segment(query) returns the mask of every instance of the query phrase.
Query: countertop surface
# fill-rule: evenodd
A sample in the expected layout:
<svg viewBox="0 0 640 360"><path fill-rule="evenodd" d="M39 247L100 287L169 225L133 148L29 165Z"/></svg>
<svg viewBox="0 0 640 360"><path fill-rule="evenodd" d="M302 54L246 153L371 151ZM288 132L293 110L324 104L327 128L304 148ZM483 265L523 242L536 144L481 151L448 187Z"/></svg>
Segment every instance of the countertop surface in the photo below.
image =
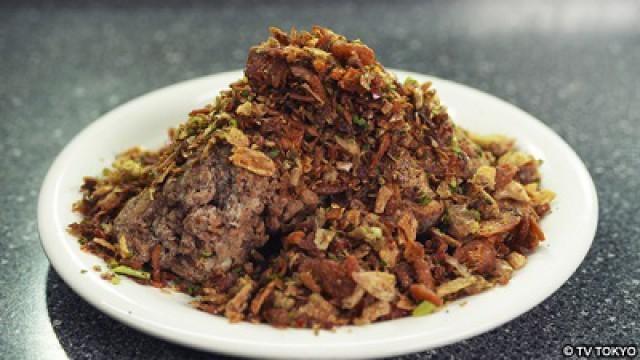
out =
<svg viewBox="0 0 640 360"><path fill-rule="evenodd" d="M248 47L266 38L268 26L308 28L313 24L322 24L371 45L386 66L436 75L478 88L511 102L545 122L570 144L582 158L596 183L600 204L600 220L596 238L584 262L565 285L544 302L522 316L493 331L456 344L404 357L408 359L451 358L559 358L563 344L639 344L640 335L640 8L638 2L490 2L351 1L235 2L222 3L150 2L96 4L3 2L0 9L0 232L0 349L5 359L106 358L200 359L217 357L158 340L131 329L103 315L71 291L50 266L39 244L36 215L38 189L54 157L75 134L108 110L150 90L194 77L243 67Z"/></svg>

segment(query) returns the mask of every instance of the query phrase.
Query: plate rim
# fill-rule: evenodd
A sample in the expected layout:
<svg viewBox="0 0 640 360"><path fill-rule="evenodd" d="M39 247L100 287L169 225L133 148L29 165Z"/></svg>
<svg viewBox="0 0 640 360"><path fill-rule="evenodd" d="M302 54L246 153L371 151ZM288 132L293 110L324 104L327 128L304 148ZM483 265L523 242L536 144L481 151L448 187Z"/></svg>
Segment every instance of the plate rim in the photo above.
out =
<svg viewBox="0 0 640 360"><path fill-rule="evenodd" d="M583 229L589 241L575 258L579 258L564 275L556 279L543 296L539 296L512 316L505 316L499 320L459 332L456 336L424 344L416 340L417 336L394 339L347 353L342 351L353 350L354 344L337 344L320 353L310 353L299 348L296 355L287 352L286 345L278 344L264 348L250 348L243 345L223 340L213 341L208 345L176 336L176 332L167 331L151 323L139 322L133 317L112 307L89 294L89 290L71 278L70 269L65 269L62 263L64 259L60 258L59 249L54 248L55 242L51 238L58 238L55 230L56 224L49 220L50 211L55 209L55 195L59 189L57 181L66 159L80 139L101 123L107 121L114 114L157 94L174 90L180 87L188 87L200 81L212 81L216 78L241 74L241 69L207 75L169 85L140 95L122 104L103 114L86 126L69 141L51 164L41 186L38 201L37 221L42 247L51 265L69 287L82 298L103 313L137 330L173 343L206 351L235 355L274 358L290 357L323 358L330 357L353 358L366 358L398 355L430 349L454 343L481 334L498 327L514 319L531 310L554 294L577 270L591 247L595 237L598 223L599 209L597 193L594 183L584 163L572 148L557 134L540 120L514 105L493 95L466 85L427 74L387 68L393 73L420 78L428 78L440 83L447 83L484 96L518 113L532 122L556 142L562 146L578 172L577 176L583 181L588 189L591 206L589 229Z"/></svg>

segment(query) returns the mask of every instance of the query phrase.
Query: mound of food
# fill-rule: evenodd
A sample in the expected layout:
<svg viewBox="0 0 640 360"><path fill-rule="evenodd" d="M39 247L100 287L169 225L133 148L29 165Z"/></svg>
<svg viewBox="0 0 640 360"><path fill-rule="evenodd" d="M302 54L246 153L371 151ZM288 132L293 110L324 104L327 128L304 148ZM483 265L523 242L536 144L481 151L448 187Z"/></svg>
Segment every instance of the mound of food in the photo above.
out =
<svg viewBox="0 0 640 360"><path fill-rule="evenodd" d="M205 312L227 316L231 321L265 322L280 327L332 327L348 324L361 324L413 315L426 315L446 302L508 282L514 270L524 266L526 257L545 238L538 221L549 212L554 193L540 188L539 161L515 149L513 140L500 135L480 136L455 126L431 85L408 79L401 83L377 62L373 50L357 40L353 42L324 28L315 27L309 32L272 30L270 39L250 49L243 79L231 84L210 106L190 112L188 120L170 133L170 143L159 151L130 150L120 155L101 177L84 178L83 197L73 208L83 216L82 222L70 225L70 231L79 238L84 248L104 258L111 266L103 276L115 280L119 273L157 287L171 287L197 296L194 305Z"/></svg>

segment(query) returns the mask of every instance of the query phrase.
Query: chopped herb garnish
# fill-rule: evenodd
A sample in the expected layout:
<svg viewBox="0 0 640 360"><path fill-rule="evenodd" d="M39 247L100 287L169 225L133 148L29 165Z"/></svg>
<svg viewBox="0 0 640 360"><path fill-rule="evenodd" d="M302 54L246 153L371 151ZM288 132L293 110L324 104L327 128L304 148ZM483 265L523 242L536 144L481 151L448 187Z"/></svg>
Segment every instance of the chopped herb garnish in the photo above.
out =
<svg viewBox="0 0 640 360"><path fill-rule="evenodd" d="M383 237L383 233L381 228L373 226L359 226L348 234L348 235L357 239L372 241Z"/></svg>
<svg viewBox="0 0 640 360"><path fill-rule="evenodd" d="M236 119L232 118L229 121L229 126L234 127L238 127L238 121Z"/></svg>
<svg viewBox="0 0 640 360"><path fill-rule="evenodd" d="M242 96L244 97L248 97L249 95L249 91L247 90L243 90L241 93Z"/></svg>
<svg viewBox="0 0 640 360"><path fill-rule="evenodd" d="M437 104L432 107L431 112L432 116L436 116L444 112L444 108L441 105Z"/></svg>
<svg viewBox="0 0 640 360"><path fill-rule="evenodd" d="M201 254L202 257L211 257L213 255L211 251L202 251Z"/></svg>
<svg viewBox="0 0 640 360"><path fill-rule="evenodd" d="M432 200L432 199L428 194L424 193L420 193L418 198L417 201L420 204L424 206L424 205L428 205Z"/></svg>
<svg viewBox="0 0 640 360"><path fill-rule="evenodd" d="M281 152L277 149L274 149L270 151L266 154L271 158L276 158L280 153Z"/></svg>
<svg viewBox="0 0 640 360"><path fill-rule="evenodd" d="M116 276L118 275L113 275L110 280L113 285L117 285L120 284L120 277Z"/></svg>
<svg viewBox="0 0 640 360"><path fill-rule="evenodd" d="M455 135L451 138L451 148L454 153L458 156L460 156L464 153L459 144L458 139Z"/></svg>
<svg viewBox="0 0 640 360"><path fill-rule="evenodd" d="M464 153L463 151L457 143L455 143L452 147L452 151L458 156L463 154Z"/></svg>
<svg viewBox="0 0 640 360"><path fill-rule="evenodd" d="M455 193L458 191L458 185L455 179L452 179L449 184L449 187L452 192Z"/></svg>
<svg viewBox="0 0 640 360"><path fill-rule="evenodd" d="M411 77L407 77L404 82L404 86L406 86L411 85L415 87L419 86L419 82L413 78Z"/></svg>
<svg viewBox="0 0 640 360"><path fill-rule="evenodd" d="M200 115L194 115L196 116L191 116L188 120L188 122L192 123L198 126L206 121L206 120L207 119Z"/></svg>
<svg viewBox="0 0 640 360"><path fill-rule="evenodd" d="M449 223L450 222L448 213L445 213L442 215L441 222L443 225L448 225Z"/></svg>
<svg viewBox="0 0 640 360"><path fill-rule="evenodd" d="M463 189L460 185L462 184L458 183L456 179L452 179L449 184L449 187L452 193L461 194L463 194L464 190Z"/></svg>
<svg viewBox="0 0 640 360"><path fill-rule="evenodd" d="M368 126L368 122L363 118L356 115L354 115L352 121L352 122L365 130L367 130Z"/></svg>
<svg viewBox="0 0 640 360"><path fill-rule="evenodd" d="M84 274L88 272L88 270L84 269L83 269L79 272L82 274Z"/></svg>
<svg viewBox="0 0 640 360"><path fill-rule="evenodd" d="M481 220L481 214L478 210L474 209L470 209L468 210L470 214L474 219L478 221Z"/></svg>
<svg viewBox="0 0 640 360"><path fill-rule="evenodd" d="M123 265L120 265L112 269L113 272L119 274L126 275L146 280L150 279L150 274L147 272L133 269L127 266Z"/></svg>
<svg viewBox="0 0 640 360"><path fill-rule="evenodd" d="M436 308L436 306L432 303L428 301L423 301L413 310L412 315L416 317L428 315L432 313Z"/></svg>

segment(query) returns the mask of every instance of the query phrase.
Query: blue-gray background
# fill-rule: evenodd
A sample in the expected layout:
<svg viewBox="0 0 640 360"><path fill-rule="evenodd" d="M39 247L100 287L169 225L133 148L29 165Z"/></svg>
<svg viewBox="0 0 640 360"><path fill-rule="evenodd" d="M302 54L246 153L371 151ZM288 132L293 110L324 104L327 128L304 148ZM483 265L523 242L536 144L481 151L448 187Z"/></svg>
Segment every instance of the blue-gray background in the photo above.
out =
<svg viewBox="0 0 640 360"><path fill-rule="evenodd" d="M411 355L407 359L448 358L559 358L563 343L640 343L640 185L640 3L628 1L496 2L345 1L329 2L309 1L275 2L157 2L105 3L83 2L31 3L27 1L0 4L0 290L0 356L7 359L64 357L97 359L116 358L209 358L213 356L166 343L136 332L104 316L74 294L51 269L39 245L36 223L37 194L42 180L55 155L80 130L109 109L153 89L198 76L242 67L248 47L266 38L268 25L305 28L318 23L369 43L386 66L427 73L461 82L499 96L536 116L562 136L584 160L597 185L600 202L600 222L595 243L579 270L558 292L530 312L492 332L444 348Z"/></svg>

